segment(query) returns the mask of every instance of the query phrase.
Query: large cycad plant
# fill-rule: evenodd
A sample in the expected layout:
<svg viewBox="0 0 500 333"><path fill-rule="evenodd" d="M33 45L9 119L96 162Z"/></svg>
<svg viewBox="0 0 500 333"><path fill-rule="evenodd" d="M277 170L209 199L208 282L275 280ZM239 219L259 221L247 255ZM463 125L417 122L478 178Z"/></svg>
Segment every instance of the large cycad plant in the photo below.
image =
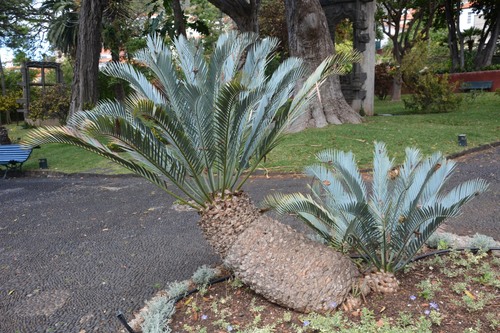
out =
<svg viewBox="0 0 500 333"><path fill-rule="evenodd" d="M113 101L101 101L93 110L79 112L69 119L66 126L40 128L31 132L25 144L33 146L48 143L65 143L78 146L106 157L144 177L183 203L197 209L201 216L200 225L208 241L229 265L239 271L249 271L248 266L235 268L242 260L240 254L234 254L229 261L227 256L237 239L261 214L240 189L247 178L260 162L279 142L290 123L294 121L309 100L315 96L318 86L328 75L344 73L348 65L359 60L359 54L344 56L338 55L325 60L305 81L298 91L295 86L305 75L306 68L300 59L288 58L268 77L266 68L277 45L277 40L272 38L259 39L255 34L238 34L234 32L220 36L209 62L200 44L191 42L182 37L174 41L172 48L157 37L148 37L146 48L134 56L141 68L125 63L113 63L103 69L107 74L126 80L135 91L124 103ZM279 303L305 310L310 305L299 305L273 296L269 296ZM255 265L269 275L272 261ZM272 294L279 287L268 283L267 287ZM120 148L120 152L109 149L109 142ZM171 190L170 183L182 191L181 195ZM334 301L341 301L346 285L342 282L342 294ZM346 269L345 281L351 280L350 269ZM294 290L292 284L279 289ZM275 274L275 282L285 283ZM256 233L248 232L247 239Z"/></svg>
<svg viewBox="0 0 500 333"><path fill-rule="evenodd" d="M333 150L327 150L316 155L320 163L306 168L306 174L314 178L311 196L298 193L285 195L278 194L266 198L266 205L275 208L279 213L294 213L333 246L341 251L356 250L361 254L381 272L392 273L402 269L414 256L428 238L446 218L457 216L462 205L487 189L487 183L480 179L468 181L457 186L447 193L443 193L443 186L454 169L455 163L444 158L439 152L425 159L417 148L407 148L405 162L396 168L393 161L388 156L384 143L375 143L372 188L369 192L357 167L353 153Z"/></svg>

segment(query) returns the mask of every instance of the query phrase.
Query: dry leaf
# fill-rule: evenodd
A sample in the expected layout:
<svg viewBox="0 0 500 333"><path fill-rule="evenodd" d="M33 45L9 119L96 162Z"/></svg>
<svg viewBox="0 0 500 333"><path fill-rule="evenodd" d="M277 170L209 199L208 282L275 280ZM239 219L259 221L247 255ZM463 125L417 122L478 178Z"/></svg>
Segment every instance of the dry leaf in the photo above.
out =
<svg viewBox="0 0 500 333"><path fill-rule="evenodd" d="M467 290L464 291L467 296L474 300L476 299L476 296L475 296L470 292Z"/></svg>
<svg viewBox="0 0 500 333"><path fill-rule="evenodd" d="M332 185L331 184L331 182L327 180L324 180L322 183L326 186Z"/></svg>

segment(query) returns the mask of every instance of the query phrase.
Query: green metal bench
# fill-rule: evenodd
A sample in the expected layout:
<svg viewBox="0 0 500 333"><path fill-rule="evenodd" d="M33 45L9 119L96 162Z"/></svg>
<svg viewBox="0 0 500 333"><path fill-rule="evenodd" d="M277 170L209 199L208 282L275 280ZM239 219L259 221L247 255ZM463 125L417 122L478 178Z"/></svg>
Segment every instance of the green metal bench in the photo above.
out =
<svg viewBox="0 0 500 333"><path fill-rule="evenodd" d="M491 89L493 85L493 81L467 81L462 83L460 89L464 91L479 90L491 90Z"/></svg>
<svg viewBox="0 0 500 333"><path fill-rule="evenodd" d="M22 165L29 157L31 155L32 149L27 149L23 148L20 144L9 144L7 145L0 145L0 165L6 168L4 173L3 178L6 178L8 171L17 170L22 171Z"/></svg>

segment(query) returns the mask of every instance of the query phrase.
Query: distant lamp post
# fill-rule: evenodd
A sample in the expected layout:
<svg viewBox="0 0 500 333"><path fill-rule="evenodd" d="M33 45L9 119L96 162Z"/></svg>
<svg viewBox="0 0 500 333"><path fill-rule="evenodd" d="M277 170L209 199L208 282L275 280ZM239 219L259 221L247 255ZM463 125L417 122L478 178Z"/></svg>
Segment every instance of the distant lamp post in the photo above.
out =
<svg viewBox="0 0 500 333"><path fill-rule="evenodd" d="M461 146L467 146L467 139L466 134L461 134L459 135L458 136L458 144Z"/></svg>

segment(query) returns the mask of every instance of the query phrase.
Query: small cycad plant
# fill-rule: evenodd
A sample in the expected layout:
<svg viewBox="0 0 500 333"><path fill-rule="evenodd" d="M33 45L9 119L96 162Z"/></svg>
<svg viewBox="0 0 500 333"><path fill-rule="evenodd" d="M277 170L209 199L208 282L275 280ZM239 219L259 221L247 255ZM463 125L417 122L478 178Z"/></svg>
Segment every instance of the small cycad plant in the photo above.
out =
<svg viewBox="0 0 500 333"><path fill-rule="evenodd" d="M448 160L439 152L425 159L417 148L406 148L406 160L401 166L395 167L394 160L389 158L385 144L376 142L373 163L373 180L369 191L357 166L353 153L333 150L327 150L316 155L320 163L306 168L306 174L314 178L311 195L295 194L276 194L266 198L265 204L283 214L291 213L295 214L333 246L343 251L356 250L381 272L393 273L403 268L414 256L429 237L447 217L458 216L460 207L477 195L487 189L487 183L481 179L466 181L445 194L442 187L454 169L455 163Z"/></svg>

